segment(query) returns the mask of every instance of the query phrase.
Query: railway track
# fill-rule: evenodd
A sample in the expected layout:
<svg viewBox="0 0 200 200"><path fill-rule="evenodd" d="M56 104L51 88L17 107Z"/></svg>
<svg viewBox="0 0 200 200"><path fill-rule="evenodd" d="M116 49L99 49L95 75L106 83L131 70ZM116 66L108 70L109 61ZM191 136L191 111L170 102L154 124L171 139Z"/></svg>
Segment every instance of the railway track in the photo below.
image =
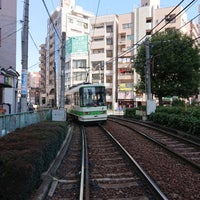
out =
<svg viewBox="0 0 200 200"><path fill-rule="evenodd" d="M85 146L84 133L82 128L77 126L72 125L69 129L68 137L65 140L61 149L53 163L51 165L48 171L44 173L42 179L42 183L36 192L32 196L31 200L41 200L74 199L83 199L83 186L84 188L83 182L85 174L84 173L85 168L83 167L85 164Z"/></svg>
<svg viewBox="0 0 200 200"><path fill-rule="evenodd" d="M63 156L60 156L58 164L53 163L48 172L43 176L48 178L49 182L44 182L38 190L32 199L36 200L79 199L83 199L87 200L92 199L137 199L167 199L154 182L128 153L121 146L117 141L113 142L112 136L104 129L97 127L92 127L80 128L76 126L72 129L72 134L70 134L65 146Z"/></svg>
<svg viewBox="0 0 200 200"><path fill-rule="evenodd" d="M89 163L90 191L90 195L89 199L141 199L167 199L157 186L137 163L120 144L119 142L115 140L109 132L105 129L101 129L98 127L86 127L86 135L89 147L88 149L89 159Z"/></svg>
<svg viewBox="0 0 200 200"><path fill-rule="evenodd" d="M198 142L193 139L189 139L188 140L189 136L186 137L186 134L182 135L178 134L177 132L175 133L169 130L166 130L166 128L162 129L161 127L159 128L149 124L124 119L120 118L112 117L109 119L112 120L112 121L128 127L135 131L136 131L145 137L153 141L180 158L200 171L200 142Z"/></svg>
<svg viewBox="0 0 200 200"><path fill-rule="evenodd" d="M104 127L113 133L114 137L124 146L125 146L128 152L133 155L137 162L143 167L150 177L152 177L169 199L188 199L186 200L200 199L199 187L200 183L200 175L198 166L192 163L187 161L183 156L178 156L174 154L174 152L164 145L160 141L157 143L158 138L153 140L149 134L153 135L153 129L146 127L142 127L145 125L136 125L140 126L140 130L134 123L126 122L121 118L116 121L120 121L120 123L117 123L112 120L108 120ZM160 137L163 139L164 136ZM178 152L175 153L178 154Z"/></svg>

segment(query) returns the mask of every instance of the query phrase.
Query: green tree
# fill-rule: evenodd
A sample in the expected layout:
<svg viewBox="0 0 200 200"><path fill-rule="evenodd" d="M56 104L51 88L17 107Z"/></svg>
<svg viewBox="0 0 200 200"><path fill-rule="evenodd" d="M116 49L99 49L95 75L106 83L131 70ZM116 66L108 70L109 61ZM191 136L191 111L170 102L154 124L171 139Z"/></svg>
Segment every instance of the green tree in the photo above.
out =
<svg viewBox="0 0 200 200"><path fill-rule="evenodd" d="M151 86L152 92L159 100L159 104L162 105L162 97L169 96L177 96L187 98L198 93L198 89L200 81L200 54L199 47L192 38L176 30L170 30L165 32L161 32L154 35L149 39L150 45L151 71ZM145 91L145 67L146 63L145 42L138 48L138 53L134 61L134 66L137 72L140 76L141 80L136 87L137 91Z"/></svg>

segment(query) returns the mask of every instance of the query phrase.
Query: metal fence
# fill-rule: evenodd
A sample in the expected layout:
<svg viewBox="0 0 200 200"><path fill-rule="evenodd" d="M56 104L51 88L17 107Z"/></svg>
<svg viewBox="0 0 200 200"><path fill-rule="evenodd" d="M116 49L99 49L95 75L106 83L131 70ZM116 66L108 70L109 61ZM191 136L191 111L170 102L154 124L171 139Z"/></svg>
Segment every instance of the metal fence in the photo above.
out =
<svg viewBox="0 0 200 200"><path fill-rule="evenodd" d="M27 126L33 124L48 120L51 120L52 116L52 110L50 109L46 110L40 110L33 112L18 113L14 114L4 115L0 115L0 137L1 137L16 130L18 128L22 128Z"/></svg>

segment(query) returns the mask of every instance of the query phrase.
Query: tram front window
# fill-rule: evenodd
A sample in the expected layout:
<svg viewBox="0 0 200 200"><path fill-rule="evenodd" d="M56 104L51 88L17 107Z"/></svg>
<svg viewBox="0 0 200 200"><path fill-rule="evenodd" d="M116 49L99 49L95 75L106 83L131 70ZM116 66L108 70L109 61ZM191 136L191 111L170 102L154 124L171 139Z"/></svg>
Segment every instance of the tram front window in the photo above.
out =
<svg viewBox="0 0 200 200"><path fill-rule="evenodd" d="M104 87L85 87L87 88L82 88L80 92L81 93L80 97L81 99L80 103L81 101L81 106L106 106L105 89Z"/></svg>

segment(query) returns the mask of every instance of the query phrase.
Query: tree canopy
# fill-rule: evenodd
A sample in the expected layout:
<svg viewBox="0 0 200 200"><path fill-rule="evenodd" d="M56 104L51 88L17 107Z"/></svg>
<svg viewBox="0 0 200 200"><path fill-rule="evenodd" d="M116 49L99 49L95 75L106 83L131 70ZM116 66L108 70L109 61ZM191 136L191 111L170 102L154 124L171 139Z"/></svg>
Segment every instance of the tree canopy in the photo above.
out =
<svg viewBox="0 0 200 200"><path fill-rule="evenodd" d="M162 104L162 97L171 96L176 96L186 98L190 96L196 95L198 92L198 88L200 85L200 51L199 47L192 38L176 30L170 30L165 32L161 32L154 35L149 39L150 49L150 61L151 65L150 69L151 73L151 89L153 94L158 98L160 103ZM140 76L141 80L136 88L138 92L138 90L145 91L145 78L146 56L146 47L145 49L146 41L138 47L138 53L134 61L134 66L137 72Z"/></svg>

